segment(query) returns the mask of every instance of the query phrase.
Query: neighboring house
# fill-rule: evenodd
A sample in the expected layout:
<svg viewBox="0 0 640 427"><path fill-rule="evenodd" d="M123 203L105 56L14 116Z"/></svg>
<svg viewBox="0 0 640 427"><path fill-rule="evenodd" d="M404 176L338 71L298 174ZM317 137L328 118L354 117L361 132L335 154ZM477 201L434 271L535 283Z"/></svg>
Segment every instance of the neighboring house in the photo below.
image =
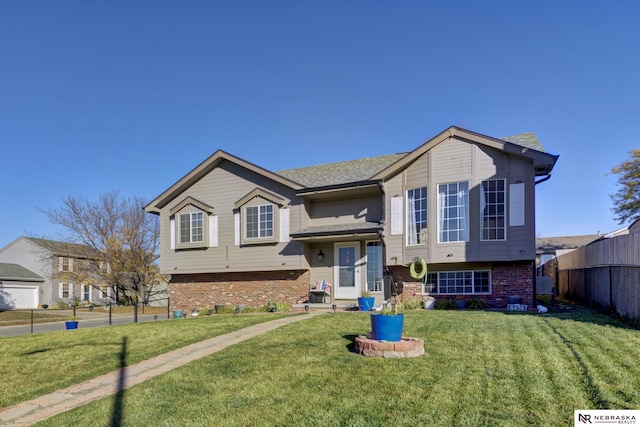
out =
<svg viewBox="0 0 640 427"><path fill-rule="evenodd" d="M111 302L111 295L109 288L98 289L88 284L78 283L64 278L66 272L73 272L75 263L84 261L92 253L91 249L80 245L44 239L28 237L21 237L0 250L0 262L13 263L35 272L45 279L40 285L39 297L35 304L54 306L60 302L72 303L77 301L99 303Z"/></svg>
<svg viewBox="0 0 640 427"><path fill-rule="evenodd" d="M378 303L391 297L389 274L396 280L404 299L430 294L440 298L481 298L492 307L505 307L507 297L516 295L531 303L535 292L535 185L548 179L558 157L545 152L533 133L498 139L452 126L410 152L276 172L272 172L221 150L216 152L144 207L147 212L161 216L161 274L170 275L171 306L186 309L210 307L216 304L262 305L271 300L298 303L309 300L309 287L319 281L331 282L329 300L334 303L353 301L366 290L373 293ZM425 259L429 273L421 280L411 278L409 265L417 258Z"/></svg>
<svg viewBox="0 0 640 427"><path fill-rule="evenodd" d="M536 238L536 266L542 266L549 260L563 254L571 251L605 237L604 235L598 234L593 234L589 235L567 236L550 237Z"/></svg>
<svg viewBox="0 0 640 427"><path fill-rule="evenodd" d="M0 310L15 309L31 309L38 308L40 297L40 291L44 282L44 278L18 264L8 263L0 263Z"/></svg>

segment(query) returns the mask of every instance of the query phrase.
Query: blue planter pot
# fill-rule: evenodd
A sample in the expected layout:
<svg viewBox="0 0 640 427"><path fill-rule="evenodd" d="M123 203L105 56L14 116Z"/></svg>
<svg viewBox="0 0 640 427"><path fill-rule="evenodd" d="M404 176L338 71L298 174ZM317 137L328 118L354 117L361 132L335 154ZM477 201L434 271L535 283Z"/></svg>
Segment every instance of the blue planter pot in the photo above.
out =
<svg viewBox="0 0 640 427"><path fill-rule="evenodd" d="M360 312L361 311L370 311L373 309L374 301L374 297L358 297L358 303Z"/></svg>
<svg viewBox="0 0 640 427"><path fill-rule="evenodd" d="M178 319L182 318L182 314L183 314L182 310L174 310L173 313L173 317L174 319Z"/></svg>
<svg viewBox="0 0 640 427"><path fill-rule="evenodd" d="M373 339L381 341L401 341L404 319L404 314L393 315L374 314L370 315Z"/></svg>
<svg viewBox="0 0 640 427"><path fill-rule="evenodd" d="M78 328L78 321L66 321L65 324L65 326L67 330L76 329Z"/></svg>

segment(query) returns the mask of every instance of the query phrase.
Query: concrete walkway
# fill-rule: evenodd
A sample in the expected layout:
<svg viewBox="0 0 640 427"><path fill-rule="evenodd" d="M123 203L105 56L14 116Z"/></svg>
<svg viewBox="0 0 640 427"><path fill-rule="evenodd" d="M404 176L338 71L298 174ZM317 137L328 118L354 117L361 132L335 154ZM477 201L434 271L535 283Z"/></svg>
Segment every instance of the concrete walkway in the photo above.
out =
<svg viewBox="0 0 640 427"><path fill-rule="evenodd" d="M247 327L230 333L192 344L121 369L64 389L16 405L0 411L0 425L27 426L71 409L114 394L156 376L224 349L228 347L285 325L310 318L321 313L313 312L305 315L291 316Z"/></svg>

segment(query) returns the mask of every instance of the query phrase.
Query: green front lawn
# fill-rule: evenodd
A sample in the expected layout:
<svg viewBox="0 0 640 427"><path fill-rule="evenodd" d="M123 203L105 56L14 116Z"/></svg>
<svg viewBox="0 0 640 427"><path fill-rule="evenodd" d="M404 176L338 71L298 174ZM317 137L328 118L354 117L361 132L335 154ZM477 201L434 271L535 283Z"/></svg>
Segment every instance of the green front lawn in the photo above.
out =
<svg viewBox="0 0 640 427"><path fill-rule="evenodd" d="M282 317L282 314L271 314L237 316L231 315L151 322L83 329L80 320L80 329L12 337L0 338L0 369L2 386L0 386L0 409L78 383L118 369L121 365L120 353L125 339L127 344L127 363L132 364L178 348L248 326Z"/></svg>
<svg viewBox="0 0 640 427"><path fill-rule="evenodd" d="M51 418L41 424L56 426L77 425L110 426L115 419L123 426L246 425L324 425L375 426L379 425L512 426L555 426L572 425L574 409L640 409L640 332L614 320L586 309L579 309L568 313L547 315L462 311L416 311L406 313L405 335L424 338L427 356L411 359L380 359L361 356L350 352L355 336L369 332L369 321L367 313L343 313L322 315L290 325L234 346L138 385L119 394ZM75 340L80 335L58 334L62 337L54 343L40 344L32 355L23 351L18 363L26 369L35 369L31 359L45 357L50 365L60 366L66 361L56 356L70 347L77 348L72 358L85 359L84 344ZM95 342L105 357L92 363L118 365L118 337L103 337L104 343ZM198 329L213 327L219 318L244 319L240 316L219 316L214 318L160 323L186 328L181 333L189 334L192 325ZM133 337L134 328L123 331L132 347L146 335L156 335L158 330ZM86 341L99 339L100 333L97 329L84 331ZM11 382L4 390L15 390L20 386ZM137 324L142 330L155 325ZM138 361L129 355L128 364ZM152 346L154 341L146 341L144 346Z"/></svg>

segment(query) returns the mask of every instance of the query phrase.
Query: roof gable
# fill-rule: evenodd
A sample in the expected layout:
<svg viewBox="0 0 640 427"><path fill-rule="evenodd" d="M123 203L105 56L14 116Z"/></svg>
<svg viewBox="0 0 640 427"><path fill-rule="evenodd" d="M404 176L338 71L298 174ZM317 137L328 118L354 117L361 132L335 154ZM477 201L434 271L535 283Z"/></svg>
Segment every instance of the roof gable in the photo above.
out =
<svg viewBox="0 0 640 427"><path fill-rule="evenodd" d="M507 153L529 158L533 160L536 172L536 176L547 175L550 173L558 157L530 147L501 139L499 139L476 133L468 130L452 126L424 143L423 144L371 178L372 179L384 179L397 173L408 166L425 153L437 145L451 138L467 142L479 144L498 149ZM520 136L508 137L515 140L526 141L528 145L534 146L537 139L534 134L522 134L529 137ZM542 149L542 145L538 141L537 146Z"/></svg>
<svg viewBox="0 0 640 427"><path fill-rule="evenodd" d="M179 203L170 210L170 214L173 215L181 210L188 205L192 205L205 212L209 214L213 214L213 207L210 206L190 196L185 198L182 202Z"/></svg>
<svg viewBox="0 0 640 427"><path fill-rule="evenodd" d="M145 211L150 213L159 214L161 209L212 170L216 168L222 161L228 161L259 174L288 187L295 189L299 189L303 187L298 183L291 180L285 177L274 173L240 158L232 155L221 150L218 150L208 158L166 190L155 199L145 206Z"/></svg>
<svg viewBox="0 0 640 427"><path fill-rule="evenodd" d="M144 210L150 213L159 214L161 209L225 160L231 162L281 184L298 191L313 188L327 188L367 183L386 179L404 169L430 149L450 138L491 147L501 150L507 153L532 159L536 176L548 175L553 168L558 157L545 152L542 146L533 133L527 133L499 139L476 133L460 128L452 126L424 143L410 152L387 155L285 170L274 173L223 151L217 151L147 205Z"/></svg>
<svg viewBox="0 0 640 427"><path fill-rule="evenodd" d="M285 203L285 200L278 196L265 190L258 188L256 188L244 196L235 203L235 208L238 209L245 204L256 197L260 197L282 207Z"/></svg>

